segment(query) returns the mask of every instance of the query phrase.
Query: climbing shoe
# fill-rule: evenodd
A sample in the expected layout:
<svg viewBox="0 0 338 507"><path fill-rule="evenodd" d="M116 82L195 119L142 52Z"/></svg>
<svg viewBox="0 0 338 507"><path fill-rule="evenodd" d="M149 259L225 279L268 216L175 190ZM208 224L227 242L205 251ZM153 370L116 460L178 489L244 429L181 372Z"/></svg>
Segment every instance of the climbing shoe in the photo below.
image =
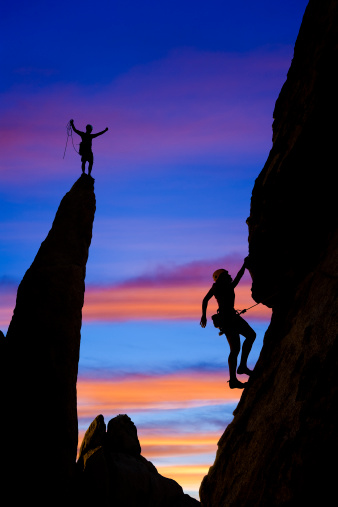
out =
<svg viewBox="0 0 338 507"><path fill-rule="evenodd" d="M251 370L246 366L242 366L240 364L237 370L237 373L240 374L245 374L249 376L251 375L252 371L253 370Z"/></svg>
<svg viewBox="0 0 338 507"><path fill-rule="evenodd" d="M244 388L247 383L248 382L243 382L239 381L236 377L236 379L230 380L228 381L230 389L238 388L239 389L244 389Z"/></svg>

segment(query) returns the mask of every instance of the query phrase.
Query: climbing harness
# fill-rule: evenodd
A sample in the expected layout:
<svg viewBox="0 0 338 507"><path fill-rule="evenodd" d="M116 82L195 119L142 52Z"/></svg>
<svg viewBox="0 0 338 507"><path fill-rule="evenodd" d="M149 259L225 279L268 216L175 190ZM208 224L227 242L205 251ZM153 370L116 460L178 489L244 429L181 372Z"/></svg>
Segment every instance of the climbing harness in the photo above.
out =
<svg viewBox="0 0 338 507"><path fill-rule="evenodd" d="M69 137L71 137L73 147L76 152L76 153L80 154L79 151L77 151L74 145L74 143L72 135L72 128L70 122L70 120L66 126L67 136L66 144L64 152L63 159L65 158L66 151Z"/></svg>
<svg viewBox="0 0 338 507"><path fill-rule="evenodd" d="M236 314L239 315L246 313L249 310L257 306L258 305L263 303L278 293L279 292L275 292L275 293L271 295L263 300L253 305L246 309L240 310L235 310ZM220 310L217 310L217 314L213 315L212 318L215 327L220 329L219 335L226 334L222 331L220 327L221 325L221 317L219 311Z"/></svg>

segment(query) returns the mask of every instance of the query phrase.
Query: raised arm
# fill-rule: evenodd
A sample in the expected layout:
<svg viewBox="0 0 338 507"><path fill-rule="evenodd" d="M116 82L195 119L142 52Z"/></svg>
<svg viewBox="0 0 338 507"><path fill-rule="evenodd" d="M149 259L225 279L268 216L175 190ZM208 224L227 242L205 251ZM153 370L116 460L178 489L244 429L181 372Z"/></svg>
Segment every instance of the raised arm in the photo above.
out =
<svg viewBox="0 0 338 507"><path fill-rule="evenodd" d="M106 128L106 129L102 131L95 134L92 134L92 138L98 137L99 136L103 134L107 131L108 131L108 128Z"/></svg>
<svg viewBox="0 0 338 507"><path fill-rule="evenodd" d="M213 288L211 288L204 298L202 302L202 315L200 323L201 327L205 328L207 323L206 313L207 309L208 303L212 296L214 295Z"/></svg>
<svg viewBox="0 0 338 507"><path fill-rule="evenodd" d="M246 268L247 258L247 256L244 260L244 262L241 268L237 274L235 278L232 283L232 287L235 288L241 279L244 274Z"/></svg>
<svg viewBox="0 0 338 507"><path fill-rule="evenodd" d="M74 132L81 136L81 134L82 134L84 133L80 131L75 128L74 121L72 118L70 121L70 124Z"/></svg>

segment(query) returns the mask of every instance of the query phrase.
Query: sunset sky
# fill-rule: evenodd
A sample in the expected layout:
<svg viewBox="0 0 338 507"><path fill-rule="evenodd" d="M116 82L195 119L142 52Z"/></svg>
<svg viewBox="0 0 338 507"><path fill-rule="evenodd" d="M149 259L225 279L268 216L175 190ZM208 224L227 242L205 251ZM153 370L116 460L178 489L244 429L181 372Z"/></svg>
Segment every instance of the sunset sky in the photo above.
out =
<svg viewBox="0 0 338 507"><path fill-rule="evenodd" d="M186 0L166 2L133 0L53 2L33 1L6 2L1 8L0 191L0 329L6 333L14 308L17 287L49 230L61 199L81 174L80 159L69 140L65 156L66 126L71 117L80 131L90 122L96 132L108 127L108 132L93 141L95 190L97 207L88 262L79 369L78 406L80 440L92 420L102 412L106 421L122 412L128 414L136 425L144 457L153 462L159 472L178 481L186 492L197 498L200 481L214 461L217 442L230 420L241 393L228 387L227 342L209 322L205 330L200 327L201 302L212 283L212 271L224 266L234 278L248 252L246 219L250 212L250 197L254 182L270 151L274 103L285 80L307 0L248 1ZM260 305L248 312L246 318L258 334L249 362L253 368L259 354L271 313ZM252 306L250 276L246 273L236 290L236 309ZM215 302L211 302L208 317L216 310ZM73 134L76 149L80 138Z"/></svg>

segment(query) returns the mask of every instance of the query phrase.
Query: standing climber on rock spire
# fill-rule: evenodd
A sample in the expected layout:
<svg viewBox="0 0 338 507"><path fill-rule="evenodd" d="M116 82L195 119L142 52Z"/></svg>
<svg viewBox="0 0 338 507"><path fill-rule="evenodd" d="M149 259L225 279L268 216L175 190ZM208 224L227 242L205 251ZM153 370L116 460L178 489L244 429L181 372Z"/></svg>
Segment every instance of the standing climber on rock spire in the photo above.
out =
<svg viewBox="0 0 338 507"><path fill-rule="evenodd" d="M247 266L247 258L245 258L244 263L233 281L226 269L218 269L213 274L214 283L209 291L204 298L202 304L202 316L200 324L204 329L207 323L206 312L209 300L214 296L216 299L219 307L218 312L213 318L218 319L218 323L214 322L215 326L220 328L220 331L226 335L230 348L230 352L228 360L230 377L229 384L230 388L244 388L246 384L238 380L236 374L236 367L238 374L244 374L249 375L253 372L247 367L247 360L256 336L255 332L243 318L234 310L235 294L234 290L242 277ZM237 360L240 350L240 335L244 336L245 340L242 347L242 352L240 364L237 369Z"/></svg>
<svg viewBox="0 0 338 507"><path fill-rule="evenodd" d="M108 128L102 131L95 134L91 133L93 129L92 125L88 124L86 127L86 132L79 131L75 127L73 119L71 119L70 124L74 132L80 136L82 140L80 144L79 154L81 155L82 167L82 173L85 173L85 165L88 161L88 174L90 175L92 170L93 164L94 159L92 149L92 139L101 135L108 131Z"/></svg>

